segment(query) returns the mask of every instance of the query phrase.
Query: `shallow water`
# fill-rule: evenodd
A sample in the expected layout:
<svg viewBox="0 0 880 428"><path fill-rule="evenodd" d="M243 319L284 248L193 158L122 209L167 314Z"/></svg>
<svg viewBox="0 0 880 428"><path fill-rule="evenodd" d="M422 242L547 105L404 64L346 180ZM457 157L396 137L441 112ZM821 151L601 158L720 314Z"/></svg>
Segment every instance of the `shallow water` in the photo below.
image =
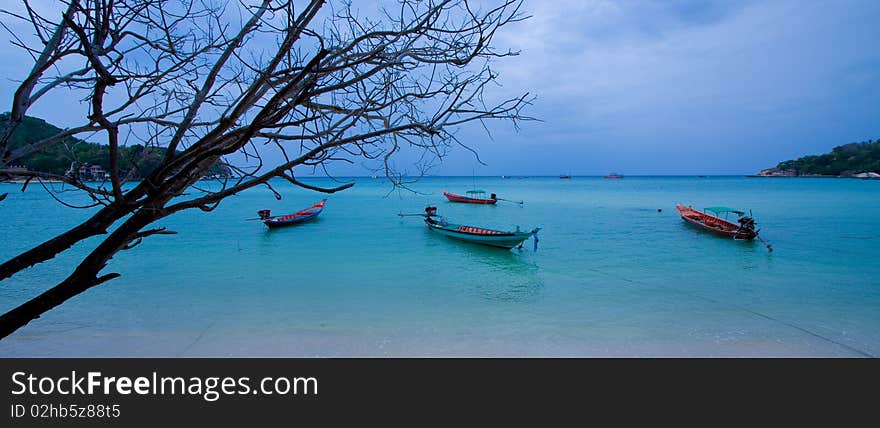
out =
<svg viewBox="0 0 880 428"><path fill-rule="evenodd" d="M258 189L227 199L214 213L188 212L159 222L179 235L150 237L136 249L119 254L106 269L124 276L78 296L0 342L0 356L841 356L880 356L880 266L876 256L880 239L880 182L843 179L766 179L735 177L627 177L619 181L583 176L564 181L554 177L508 178L430 177L413 186L424 195L393 190L381 179L357 178L355 187L329 197L325 210L315 222L271 231L257 221L243 221L265 207L278 214L299 210L326 196L279 183L275 186L285 197L277 202L267 190ZM0 258L6 259L82 221L90 211L64 209L36 185L21 193L15 185L3 184L0 190L11 194L0 206ZM522 250L507 251L460 242L428 231L418 217L397 217L398 212L419 213L430 203L451 221L501 229L542 227L537 252L529 239ZM676 214L676 202L698 206L726 205L753 210L763 238L774 246L771 254L758 242L737 242L713 236L685 224ZM7 310L64 278L95 241L86 241L66 254L0 283L0 310ZM439 190L461 193L475 186L525 204L500 202L496 207L447 203Z"/></svg>

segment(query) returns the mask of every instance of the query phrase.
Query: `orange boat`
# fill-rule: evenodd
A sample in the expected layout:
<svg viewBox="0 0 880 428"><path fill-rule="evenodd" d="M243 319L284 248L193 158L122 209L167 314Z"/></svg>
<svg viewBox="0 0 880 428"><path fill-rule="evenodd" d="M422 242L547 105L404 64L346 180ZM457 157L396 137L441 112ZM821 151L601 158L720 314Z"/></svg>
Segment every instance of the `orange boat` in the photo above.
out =
<svg viewBox="0 0 880 428"><path fill-rule="evenodd" d="M694 209L690 206L676 205L677 208L683 220L702 229L707 230L720 235L738 240L752 240L758 236L758 232L755 228L755 222L753 218L745 215L744 211L726 207L711 207L705 208L703 212ZM726 215L730 213L738 215L737 224L718 217L721 215Z"/></svg>

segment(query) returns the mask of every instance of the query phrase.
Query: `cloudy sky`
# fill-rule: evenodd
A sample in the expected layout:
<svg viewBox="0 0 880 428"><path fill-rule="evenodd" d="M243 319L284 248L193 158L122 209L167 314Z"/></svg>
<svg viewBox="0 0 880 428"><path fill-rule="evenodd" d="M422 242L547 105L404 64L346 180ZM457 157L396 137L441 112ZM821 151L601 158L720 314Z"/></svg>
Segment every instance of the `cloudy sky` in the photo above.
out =
<svg viewBox="0 0 880 428"><path fill-rule="evenodd" d="M604 174L611 171L633 174L748 174L786 159L824 152L843 143L880 138L880 0L813 1L809 0L714 1L686 0L642 1L527 1L532 18L505 34L502 43L522 49L522 55L500 66L505 88L527 90L539 96L532 113L545 121L526 125L521 133L495 132L493 142L477 132L472 136L488 166L475 168L488 174ZM464 152L440 169L452 173L468 173L475 163ZM469 162L469 168L456 168Z"/></svg>
<svg viewBox="0 0 880 428"><path fill-rule="evenodd" d="M543 121L527 123L518 133L504 127L492 126L492 139L479 127L464 128L459 137L478 151L486 165L480 165L467 150L457 150L432 173L444 175L509 175L604 174L612 171L628 174L749 174L785 159L826 152L835 146L849 142L880 138L880 0L764 0L760 1L638 0L526 0L524 8L531 17L499 34L498 47L520 49L522 54L496 64L505 92L537 94L536 104L527 112ZM0 101L10 99L25 58L8 43L1 43L0 54L7 59L0 64ZM49 103L33 110L37 117L64 116ZM362 174L366 171L357 166L337 169L339 174ZM17 2L13 0L0 0L3 9Z"/></svg>

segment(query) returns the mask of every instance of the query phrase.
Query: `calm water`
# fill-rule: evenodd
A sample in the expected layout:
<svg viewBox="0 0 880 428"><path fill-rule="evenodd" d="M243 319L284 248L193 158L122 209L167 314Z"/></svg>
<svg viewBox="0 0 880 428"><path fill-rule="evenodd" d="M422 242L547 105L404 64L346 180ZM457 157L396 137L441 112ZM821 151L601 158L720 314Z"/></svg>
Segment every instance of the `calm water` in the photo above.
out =
<svg viewBox="0 0 880 428"><path fill-rule="evenodd" d="M0 342L0 356L851 356L880 356L880 219L880 182L842 179L755 179L736 177L628 177L620 181L597 178L436 178L424 178L413 187L427 195L393 191L382 179L357 178L355 187L328 197L327 207L316 222L269 232L260 222L243 220L268 207L276 214L295 211L322 199L322 195L276 183L284 198L279 202L261 188L229 199L213 213L189 212L160 222L179 235L151 237L136 249L119 254L106 269L124 276L86 292ZM0 204L0 258L5 259L80 222L89 212L64 209L36 185L21 194L16 185L0 185L10 196ZM431 233L418 218L399 218L397 212L419 212L432 203L451 221L503 229L542 227L537 253L528 240L523 250L506 251L467 244ZM676 202L697 206L726 205L752 209L765 239L775 247L771 254L758 242L732 242L688 227L676 214ZM94 241L87 241L66 254L0 283L0 310L5 311L62 279ZM524 203L481 206L446 203L440 189L461 193L475 186Z"/></svg>

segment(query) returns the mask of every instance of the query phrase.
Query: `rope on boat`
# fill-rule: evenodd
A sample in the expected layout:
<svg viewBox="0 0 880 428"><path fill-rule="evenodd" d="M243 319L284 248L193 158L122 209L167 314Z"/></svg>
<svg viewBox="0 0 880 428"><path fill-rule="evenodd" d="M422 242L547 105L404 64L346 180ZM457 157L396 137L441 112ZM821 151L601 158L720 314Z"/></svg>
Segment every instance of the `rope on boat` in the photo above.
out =
<svg viewBox="0 0 880 428"><path fill-rule="evenodd" d="M787 326L824 340L830 342L866 357L872 358L876 358L876 356L846 344L839 342L802 327L772 317L762 313L757 312L747 308L736 305L731 305L742 310L764 318Z"/></svg>
<svg viewBox="0 0 880 428"><path fill-rule="evenodd" d="M795 324L778 319L771 316L748 308L740 305L727 303L708 297L698 294L681 290L673 287L644 283L646 282L634 280L618 275L611 274L594 268L589 268L587 270L628 282L632 284L637 284L658 287L707 301L712 303L737 309L789 327L817 338L839 346L862 356L870 358L877 358L878 356L822 335L813 331Z"/></svg>

